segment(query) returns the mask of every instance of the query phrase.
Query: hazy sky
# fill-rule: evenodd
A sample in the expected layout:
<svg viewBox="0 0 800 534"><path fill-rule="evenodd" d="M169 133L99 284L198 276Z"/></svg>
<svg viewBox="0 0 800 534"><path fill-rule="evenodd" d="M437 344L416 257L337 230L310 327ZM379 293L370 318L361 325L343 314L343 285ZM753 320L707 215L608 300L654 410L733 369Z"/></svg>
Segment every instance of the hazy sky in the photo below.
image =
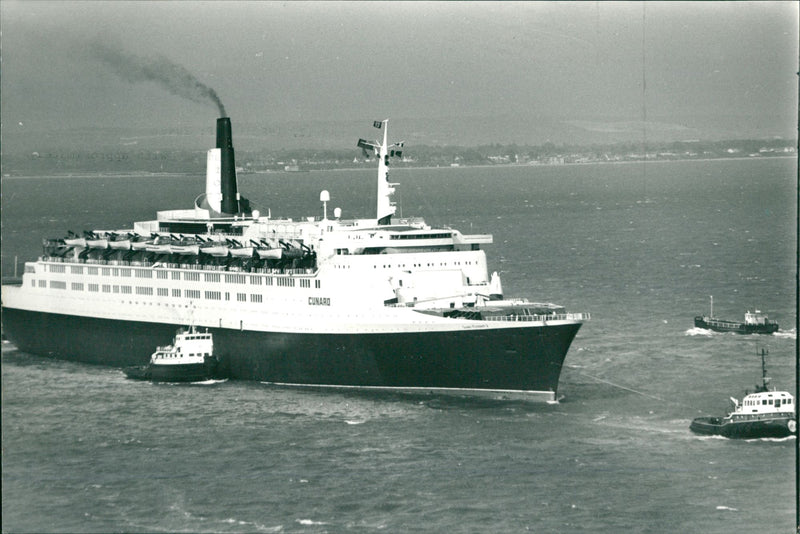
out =
<svg viewBox="0 0 800 534"><path fill-rule="evenodd" d="M97 57L97 42L147 63L161 57L182 66L217 93L232 118L268 124L296 120L363 120L384 117L418 118L504 116L523 121L544 116L586 124L643 119L678 125L688 121L730 119L756 122L780 135L795 131L798 94L798 2L681 2L677 3L549 2L308 2L22 2L2 0L2 124L4 137L21 128L34 130L72 125L87 126L160 127L204 125L218 113L211 103L199 103L171 94L155 83L121 79L120 69Z"/></svg>

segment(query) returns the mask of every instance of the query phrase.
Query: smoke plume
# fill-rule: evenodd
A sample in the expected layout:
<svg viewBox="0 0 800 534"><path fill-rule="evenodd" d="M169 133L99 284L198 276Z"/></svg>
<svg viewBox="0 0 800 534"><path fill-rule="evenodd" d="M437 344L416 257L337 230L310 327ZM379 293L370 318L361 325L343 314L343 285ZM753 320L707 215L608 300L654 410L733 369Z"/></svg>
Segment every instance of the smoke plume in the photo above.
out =
<svg viewBox="0 0 800 534"><path fill-rule="evenodd" d="M225 109L215 90L201 82L183 66L177 64L162 56L151 58L146 58L134 55L125 51L120 47L96 40L92 45L91 50L92 55L106 65L123 80L131 83L146 82L154 82L160 85L173 94L200 103L212 103L216 105L219 111L220 117L227 117Z"/></svg>

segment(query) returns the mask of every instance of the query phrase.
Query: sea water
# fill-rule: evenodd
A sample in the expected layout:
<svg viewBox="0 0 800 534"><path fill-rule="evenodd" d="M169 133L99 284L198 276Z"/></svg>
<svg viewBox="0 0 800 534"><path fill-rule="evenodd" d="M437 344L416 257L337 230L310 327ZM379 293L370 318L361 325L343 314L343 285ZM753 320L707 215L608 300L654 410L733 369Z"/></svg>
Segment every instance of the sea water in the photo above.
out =
<svg viewBox="0 0 800 534"><path fill-rule="evenodd" d="M22 353L2 342L2 527L4 532L626 532L792 532L795 524L794 465L795 439L739 441L693 435L687 427L694 416L726 413L730 395L739 398L761 380L760 348L769 349L768 370L775 386L794 392L796 220L795 159L755 159L625 164L392 170L400 216L423 216L430 224L451 226L465 233L493 233L495 243L487 247L490 269L499 271L506 295L565 305L570 310L592 313L567 354L556 405L386 393L316 391L230 381L175 386L127 380L120 370L51 360ZM156 210L188 208L203 188L203 176L3 178L2 188L2 275L40 254L41 237L63 237L67 230L126 228L132 220L153 219ZM239 177L239 191L266 215L292 217L322 214L318 191L330 191L329 213L341 206L344 218L373 216L375 188L373 171L248 174ZM781 324L780 333L766 336L711 333L693 327L693 316L706 312L713 294L715 315L738 320L757 307Z"/></svg>

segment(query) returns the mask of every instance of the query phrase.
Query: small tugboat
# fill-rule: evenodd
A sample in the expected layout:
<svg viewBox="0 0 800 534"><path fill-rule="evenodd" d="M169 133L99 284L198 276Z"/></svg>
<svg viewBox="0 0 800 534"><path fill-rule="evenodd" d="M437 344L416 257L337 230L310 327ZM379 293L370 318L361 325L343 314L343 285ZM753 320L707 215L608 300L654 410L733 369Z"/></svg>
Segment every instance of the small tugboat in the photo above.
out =
<svg viewBox="0 0 800 534"><path fill-rule="evenodd" d="M774 321L770 321L767 315L758 310L752 313L748 311L745 314L745 320L742 322L718 319L713 316L713 295L711 298L711 308L709 316L695 316L694 321L695 327L721 332L732 332L744 334L770 334L778 331L779 327L778 323Z"/></svg>
<svg viewBox="0 0 800 534"><path fill-rule="evenodd" d="M724 417L705 417L695 418L690 425L690 430L698 434L719 435L729 438L747 439L771 437L782 438L795 434L797 428L794 397L785 391L770 390L765 363L766 352L762 348L762 386L757 385L754 393L745 392L745 396L740 405L735 398L731 397L735 410Z"/></svg>
<svg viewBox="0 0 800 534"><path fill-rule="evenodd" d="M179 329L175 337L172 345L158 347L156 351L151 356L150 363L146 366L129 367L123 370L129 379L151 380L155 382L190 382L203 381L214 377L218 361L213 353L213 341L212 334L208 332L199 332L193 327L186 329Z"/></svg>

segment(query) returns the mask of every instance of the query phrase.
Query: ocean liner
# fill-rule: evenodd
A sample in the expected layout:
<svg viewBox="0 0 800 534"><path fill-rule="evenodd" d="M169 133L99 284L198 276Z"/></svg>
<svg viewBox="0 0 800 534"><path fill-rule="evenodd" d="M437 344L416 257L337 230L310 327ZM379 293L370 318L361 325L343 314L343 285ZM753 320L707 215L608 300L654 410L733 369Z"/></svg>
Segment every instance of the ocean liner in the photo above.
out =
<svg viewBox="0 0 800 534"><path fill-rule="evenodd" d="M386 119L372 124L382 131L382 141L359 140L357 146L378 163L377 213L375 218L342 220L338 207L330 218L327 191L321 191L322 215L297 219L274 218L255 211L238 192L230 118L217 119L217 146L207 152L206 191L197 197L192 208L158 212L155 220L136 222L128 229L91 231L43 241L43 256L25 263L22 280L2 287L2 319L4 335L22 351L70 360L121 367L147 364L153 346L166 344L179 326L190 323L212 332L220 371L225 377L296 386L369 388L556 401L560 370L571 343L588 313L569 313L559 305L504 297L498 274L489 275L483 246L492 243L492 235L467 235L449 227L433 228L419 218L398 218L392 196L398 184L389 182L389 160L402 154L402 143L388 144Z"/></svg>

